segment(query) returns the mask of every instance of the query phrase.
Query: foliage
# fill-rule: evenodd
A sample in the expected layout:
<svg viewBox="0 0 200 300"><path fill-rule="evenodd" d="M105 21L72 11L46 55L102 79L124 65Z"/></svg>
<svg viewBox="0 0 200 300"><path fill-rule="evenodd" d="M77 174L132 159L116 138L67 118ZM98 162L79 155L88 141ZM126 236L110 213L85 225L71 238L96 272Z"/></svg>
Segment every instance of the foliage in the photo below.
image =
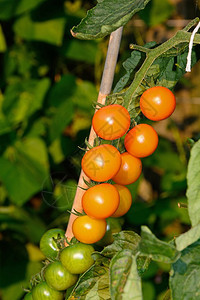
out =
<svg viewBox="0 0 200 300"><path fill-rule="evenodd" d="M81 20L85 15L87 9L92 7L94 3L75 1L20 0L0 3L0 18L2 22L0 29L0 51L2 55L2 68L0 86L0 134L1 138L0 151L0 265L0 297L4 300L10 299L17 300L22 299L24 293L21 287L27 288L30 277L41 269L41 261L43 257L37 246L41 236L49 228L57 226L65 228L68 218L66 210L71 208L79 172L82 153L77 150L84 142L90 126L93 109L92 105L96 99L99 80L97 70L102 69L103 54L106 50L106 40L79 41L72 38L69 31L72 27L73 34L80 38L91 39L104 37L130 20L135 13L141 10L140 16L150 27L163 22L175 11L169 1L145 0L127 1L99 0L96 6L89 11L85 19ZM142 201L138 193L139 181L129 186L134 202L124 221L124 230L114 235L114 242L103 249L97 247L98 252L94 253L95 264L81 276L73 289L67 291L66 299L146 299L150 300L166 291L168 287L168 274L170 270L170 294L173 299L199 299L199 243L200 239L199 216L199 169L198 158L200 154L199 141L195 142L191 152L188 168L176 146L168 140L161 138L156 152L150 157L144 160L144 178L150 181L157 194L150 202ZM143 119L138 108L139 97L148 86L161 85L173 89L184 74L191 28L198 22L194 19L190 24L161 45L152 42L142 46L132 44L132 54L127 53L123 66L126 72L117 82L112 94L107 98L107 103L116 103L123 104L137 121L148 121ZM196 34L192 55L192 65L196 64L199 59L200 34ZM186 205L185 189L187 189L188 209L178 208L177 204ZM189 151L181 145L183 152L189 156ZM155 283L157 277L162 278L161 284ZM178 223L178 231L172 226ZM157 19L157 11L162 12ZM121 146L119 139L116 145Z"/></svg>

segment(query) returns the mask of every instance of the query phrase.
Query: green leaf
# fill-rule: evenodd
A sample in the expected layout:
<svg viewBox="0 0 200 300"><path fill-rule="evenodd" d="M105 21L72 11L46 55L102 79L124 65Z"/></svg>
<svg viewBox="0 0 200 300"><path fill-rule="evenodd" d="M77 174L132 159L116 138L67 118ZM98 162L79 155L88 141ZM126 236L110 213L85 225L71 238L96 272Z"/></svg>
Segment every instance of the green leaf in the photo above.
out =
<svg viewBox="0 0 200 300"><path fill-rule="evenodd" d="M79 25L72 28L72 34L76 37L82 39L91 39L100 38L105 36L111 33L111 32L124 25L130 20L135 13L143 9L150 0L98 0L97 5L92 9L88 11L87 16L83 19Z"/></svg>
<svg viewBox="0 0 200 300"><path fill-rule="evenodd" d="M57 110L53 118L49 129L50 131L50 135L51 141L52 141L59 137L66 126L72 121L74 114L74 106L72 102L73 101L68 100L60 105Z"/></svg>
<svg viewBox="0 0 200 300"><path fill-rule="evenodd" d="M100 300L103 299L107 300L110 299L109 288L109 269L105 267L96 265L93 265L89 270L80 277L74 289L68 299L81 299L79 300L88 299Z"/></svg>
<svg viewBox="0 0 200 300"><path fill-rule="evenodd" d="M141 254L147 256L153 260L161 262L170 263L174 262L179 258L180 254L173 245L167 243L160 240L155 237L152 233L146 226L142 226L141 229L141 240L139 245L139 249Z"/></svg>
<svg viewBox="0 0 200 300"><path fill-rule="evenodd" d="M18 205L22 205L24 203L32 196L43 189L45 184L45 180L48 176L48 170L49 166L48 162L48 158L45 144L41 139L37 138L28 138L23 141L18 141L15 146L13 150L14 159L12 158L9 159L4 157L0 157L0 163L1 167L0 178L5 186L8 193L12 201Z"/></svg>
<svg viewBox="0 0 200 300"><path fill-rule="evenodd" d="M15 15L17 15L21 14L25 12L33 9L40 5L42 3L48 0L21 0L17 2L19 3L18 4L15 11Z"/></svg>
<svg viewBox="0 0 200 300"><path fill-rule="evenodd" d="M48 102L50 106L52 106L59 107L61 104L69 99L70 96L72 96L76 87L76 83L75 78L74 76L70 74L66 74L61 77L60 81L59 81L53 85L49 92L48 97Z"/></svg>
<svg viewBox="0 0 200 300"><path fill-rule="evenodd" d="M47 0L17 0L19 1L13 0L0 0L0 19L3 20L7 20L11 18L15 15L17 15L23 13L36 7L41 3Z"/></svg>
<svg viewBox="0 0 200 300"><path fill-rule="evenodd" d="M128 250L122 250L115 255L112 259L110 265L110 289L111 299L123 300L127 299L128 300L142 300L141 278L138 276L136 258L132 253L132 251Z"/></svg>
<svg viewBox="0 0 200 300"><path fill-rule="evenodd" d="M5 115L9 123L17 123L21 122L25 120L35 112L41 108L44 100L44 98L50 85L50 80L47 78L39 80L34 80L34 79L17 82L8 86L5 92L4 97L2 108L3 112Z"/></svg>
<svg viewBox="0 0 200 300"><path fill-rule="evenodd" d="M192 225L193 226L197 225L200 221L200 166L198 162L200 159L200 139L192 148L188 166L187 179L188 186L186 195L188 199L188 209L189 215Z"/></svg>
<svg viewBox="0 0 200 300"><path fill-rule="evenodd" d="M146 7L144 10L139 13L140 16L145 22L148 26L154 26L161 23L166 21L171 16L174 11L175 7L167 0L161 0L163 1L157 0L152 0Z"/></svg>
<svg viewBox="0 0 200 300"><path fill-rule="evenodd" d="M139 235L132 231L122 231L118 233L113 235L114 239L114 242L110 245L104 248L101 252L101 254L107 257L112 257L118 252L124 249L131 250L134 255L137 251L138 245L139 245L140 237Z"/></svg>
<svg viewBox="0 0 200 300"><path fill-rule="evenodd" d="M6 42L2 28L1 24L0 26L0 52L5 52L7 48L6 43Z"/></svg>
<svg viewBox="0 0 200 300"><path fill-rule="evenodd" d="M18 280L18 281L13 283L8 286L7 286L2 289L1 289L3 300L8 300L12 299L13 300L17 300L22 299L22 297L24 294L23 288L29 288L29 281L33 275L40 272L42 267L42 264L39 262L35 262L31 261L27 263L27 266L25 272L25 279L23 280ZM9 274L10 275L13 271L13 266L9 266L9 271L7 268L7 274ZM17 258L14 262L14 265L17 261ZM17 268L16 274L18 274L18 270Z"/></svg>
<svg viewBox="0 0 200 300"><path fill-rule="evenodd" d="M97 47L97 43L90 41L91 42L85 41L81 41L73 39L69 41L67 41L66 45L63 50L65 56L69 59L71 59L77 61L81 61L87 63L93 64L95 63L98 49Z"/></svg>
<svg viewBox="0 0 200 300"><path fill-rule="evenodd" d="M176 247L178 251L181 251L198 240L199 238L200 240L200 224L199 224L195 226L175 239Z"/></svg>
<svg viewBox="0 0 200 300"><path fill-rule="evenodd" d="M25 15L18 19L14 24L14 29L15 33L19 35L21 37L28 40L35 40L44 42L59 46L62 44L63 34L64 36L65 23L65 19L63 18L59 18L41 22L33 22L30 16L31 15Z"/></svg>
<svg viewBox="0 0 200 300"><path fill-rule="evenodd" d="M182 251L180 259L172 265L172 269L170 273L170 285L172 297L173 300L177 300L181 299L188 300L200 300L200 280L199 282L200 274L200 239L197 242L191 245Z"/></svg>
<svg viewBox="0 0 200 300"><path fill-rule="evenodd" d="M11 206L1 207L0 208L0 231L7 230L11 230L20 234L20 236L34 243L38 243L42 235L45 231L46 228L42 220L37 217L36 215L32 214L30 214L22 208L12 205Z"/></svg>

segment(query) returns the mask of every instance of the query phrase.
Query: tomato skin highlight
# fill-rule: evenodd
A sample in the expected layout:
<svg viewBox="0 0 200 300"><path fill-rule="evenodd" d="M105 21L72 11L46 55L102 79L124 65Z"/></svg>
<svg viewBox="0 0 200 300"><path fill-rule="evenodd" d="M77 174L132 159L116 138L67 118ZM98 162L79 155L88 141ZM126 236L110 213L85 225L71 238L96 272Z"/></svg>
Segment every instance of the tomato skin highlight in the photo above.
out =
<svg viewBox="0 0 200 300"><path fill-rule="evenodd" d="M85 174L91 179L95 181L100 182L106 181L112 178L118 171L120 167L121 163L121 157L119 152L114 146L106 144L105 144L98 146L91 149L84 154L82 161L82 168Z"/></svg>
<svg viewBox="0 0 200 300"><path fill-rule="evenodd" d="M86 271L93 265L94 261L91 255L95 250L94 249L91 245L87 245L82 243L76 243L78 244L71 245L63 249L60 255L60 260L62 264L70 273L75 274L80 274L85 272Z"/></svg>
<svg viewBox="0 0 200 300"><path fill-rule="evenodd" d="M118 208L120 199L119 194L117 190L113 185L106 183L101 183L103 184L95 185L95 186L88 189L84 194L82 198L82 205L85 213L89 216L98 219L104 219L110 217L117 209Z"/></svg>
<svg viewBox="0 0 200 300"><path fill-rule="evenodd" d="M63 291L75 284L78 279L78 276L72 274L67 270L65 268L61 263L62 262L54 262L50 264L49 264L45 270L45 279L47 284L52 288L58 291Z"/></svg>
<svg viewBox="0 0 200 300"><path fill-rule="evenodd" d="M48 286L48 284L47 283L43 281L35 286L32 290L32 294L33 300L63 300L64 298L63 293L59 291L57 291Z"/></svg>
<svg viewBox="0 0 200 300"><path fill-rule="evenodd" d="M59 234L61 238L65 238L65 234L64 230L57 228L53 228L55 229L51 229L45 232L41 238L40 243L40 249L41 251L47 258L54 259L57 257L59 250L59 249L55 241L54 242L54 238L57 238Z"/></svg>
<svg viewBox="0 0 200 300"><path fill-rule="evenodd" d="M121 154L121 157L122 161L121 166L118 172L112 179L115 183L122 185L128 185L134 182L140 177L142 170L142 164L141 160L137 157L135 157L127 152L125 152Z"/></svg>
<svg viewBox="0 0 200 300"><path fill-rule="evenodd" d="M120 217L126 214L130 208L132 203L132 197L130 192L128 188L122 185L117 184L113 185L116 187L119 193L120 197L120 203L118 208L112 216L113 217Z"/></svg>
<svg viewBox="0 0 200 300"><path fill-rule="evenodd" d="M127 134L124 141L124 145L127 151L127 152L136 157L146 157L150 155L156 150L158 143L158 136L156 132L153 128L153 127L147 124L141 124L137 125L127 133Z"/></svg>
<svg viewBox="0 0 200 300"><path fill-rule="evenodd" d="M72 230L74 235L76 239L82 243L88 244L92 244L100 240L104 235L106 231L106 220L102 219L95 219L90 217L86 215L84 215L76 218L72 225Z"/></svg>
<svg viewBox="0 0 200 300"><path fill-rule="evenodd" d="M130 116L126 108L118 104L113 104L100 108L94 115L92 121L93 128L97 135L103 139L108 140L112 140L117 139L123 136L128 130L130 126Z"/></svg>
<svg viewBox="0 0 200 300"><path fill-rule="evenodd" d="M163 120L169 117L174 111L176 107L176 100L174 95L168 88L160 86L156 86L148 89L143 93L140 99L140 107L143 114L149 119L154 121L158 121Z"/></svg>

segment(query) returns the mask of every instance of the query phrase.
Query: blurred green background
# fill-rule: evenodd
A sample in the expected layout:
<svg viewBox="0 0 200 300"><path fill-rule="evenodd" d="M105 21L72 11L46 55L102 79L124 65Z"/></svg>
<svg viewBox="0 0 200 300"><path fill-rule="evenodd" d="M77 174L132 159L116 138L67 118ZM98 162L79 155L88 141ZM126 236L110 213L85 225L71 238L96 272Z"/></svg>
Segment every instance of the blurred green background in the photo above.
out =
<svg viewBox="0 0 200 300"><path fill-rule="evenodd" d="M17 300L22 299L30 277L40 270L43 257L38 247L40 237L47 229L55 227L66 228L69 216L67 212L71 207L79 175L82 152L77 146L84 147L84 138L88 136L106 55L108 38L91 41L80 41L71 37L70 29L79 23L89 9L95 5L97 1L81 0L68 1L60 0L0 0L0 59L1 63L0 82L0 300ZM143 174L138 182L130 186L134 201L132 207L124 219L123 229L129 229L140 233L140 226L146 224L160 238L168 241L188 229L190 225L186 209L178 207L178 203L185 203L186 176L189 147L187 137L199 139L200 88L199 86L200 66L199 64L176 85L177 108L171 119L154 124L160 136L159 147L151 157L143 159ZM134 43L141 45L153 40L160 43L171 37L177 30L185 26L190 20L199 15L199 1L185 0L152 0L142 12L131 20L124 29L119 58L116 70L115 83L124 73L122 62L130 55L129 44ZM144 300L161 299L168 286L168 276L169 266L164 264L151 263L150 268L145 274L143 280Z"/></svg>

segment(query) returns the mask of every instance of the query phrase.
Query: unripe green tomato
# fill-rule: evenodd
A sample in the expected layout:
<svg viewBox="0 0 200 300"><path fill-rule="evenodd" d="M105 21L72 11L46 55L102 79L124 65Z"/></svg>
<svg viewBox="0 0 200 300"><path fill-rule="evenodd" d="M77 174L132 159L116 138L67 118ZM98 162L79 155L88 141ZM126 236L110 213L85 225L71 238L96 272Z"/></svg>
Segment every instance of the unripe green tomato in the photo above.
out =
<svg viewBox="0 0 200 300"><path fill-rule="evenodd" d="M57 291L48 286L48 284L44 281L36 285L32 290L32 294L33 300L63 300L64 298L63 292Z"/></svg>
<svg viewBox="0 0 200 300"><path fill-rule="evenodd" d="M32 293L30 292L26 294L24 298L24 300L33 300L32 295Z"/></svg>
<svg viewBox="0 0 200 300"><path fill-rule="evenodd" d="M58 291L63 291L75 284L78 279L78 276L70 273L61 263L62 262L54 262L50 264L49 264L46 269L45 272L45 279L48 285L52 288Z"/></svg>
<svg viewBox="0 0 200 300"><path fill-rule="evenodd" d="M116 218L107 218L106 221L107 223L106 232L103 238L99 241L95 243L97 245L103 247L109 245L114 242L113 233L117 233L121 231L122 229L120 220Z"/></svg>
<svg viewBox="0 0 200 300"><path fill-rule="evenodd" d="M76 243L78 244L71 245L62 250L61 254L60 255L60 260L63 265L70 273L75 274L80 274L85 272L86 271L93 265L94 261L91 255L94 251L94 248L90 245L85 244L81 243Z"/></svg>
<svg viewBox="0 0 200 300"><path fill-rule="evenodd" d="M53 239L57 239L59 235L62 239L63 238L65 237L65 233L64 230L57 228L54 229L51 229L45 232L41 238L40 243L40 249L41 251L47 258L54 259L57 257L59 250L59 249L55 240Z"/></svg>

